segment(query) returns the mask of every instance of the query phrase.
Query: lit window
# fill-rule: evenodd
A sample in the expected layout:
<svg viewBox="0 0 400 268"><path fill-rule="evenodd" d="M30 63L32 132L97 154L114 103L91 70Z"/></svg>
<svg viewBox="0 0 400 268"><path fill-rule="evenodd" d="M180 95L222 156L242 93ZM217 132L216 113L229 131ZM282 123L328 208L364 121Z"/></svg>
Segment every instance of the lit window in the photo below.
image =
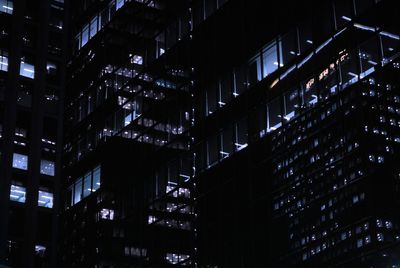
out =
<svg viewBox="0 0 400 268"><path fill-rule="evenodd" d="M278 69L278 64L277 48L276 41L273 41L264 48L262 52L263 62L263 77L265 77L269 75Z"/></svg>
<svg viewBox="0 0 400 268"><path fill-rule="evenodd" d="M35 70L34 65L27 63L23 61L21 61L20 66L20 75L31 79L34 79L35 74Z"/></svg>
<svg viewBox="0 0 400 268"><path fill-rule="evenodd" d="M41 257L44 257L46 252L46 247L41 245L35 245L35 254Z"/></svg>
<svg viewBox="0 0 400 268"><path fill-rule="evenodd" d="M53 194L48 192L43 191L39 191L38 202L38 206L49 208L52 208L53 206Z"/></svg>
<svg viewBox="0 0 400 268"><path fill-rule="evenodd" d="M0 50L0 71L8 71L8 53L6 51L2 50Z"/></svg>
<svg viewBox="0 0 400 268"><path fill-rule="evenodd" d="M0 12L6 13L8 14L12 14L13 12L13 1L9 0L0 0Z"/></svg>
<svg viewBox="0 0 400 268"><path fill-rule="evenodd" d="M57 73L57 65L55 63L51 62L47 62L46 68L47 74L49 74L53 75Z"/></svg>
<svg viewBox="0 0 400 268"><path fill-rule="evenodd" d="M124 4L124 0L117 0L116 7L117 10L121 8Z"/></svg>
<svg viewBox="0 0 400 268"><path fill-rule="evenodd" d="M143 63L143 57L139 55L134 55L133 58L133 63L140 65L144 64Z"/></svg>
<svg viewBox="0 0 400 268"><path fill-rule="evenodd" d="M91 180L91 172L89 172L85 174L83 182L83 197L89 196L90 195L92 191Z"/></svg>
<svg viewBox="0 0 400 268"><path fill-rule="evenodd" d="M384 237L382 233L377 233L377 240L380 242L384 241Z"/></svg>
<svg viewBox="0 0 400 268"><path fill-rule="evenodd" d="M91 20L90 25L90 38L94 37L96 35L98 27L97 25L98 17L96 16Z"/></svg>
<svg viewBox="0 0 400 268"><path fill-rule="evenodd" d="M114 218L114 210L110 209L102 209L99 213L100 219L113 220Z"/></svg>
<svg viewBox="0 0 400 268"><path fill-rule="evenodd" d="M78 182L75 183L74 192L74 204L76 204L81 201L82 197L82 179L79 179Z"/></svg>
<svg viewBox="0 0 400 268"><path fill-rule="evenodd" d="M28 168L28 156L16 153L14 153L13 156L13 168L21 169L23 170L27 170Z"/></svg>
<svg viewBox="0 0 400 268"><path fill-rule="evenodd" d="M46 175L50 176L54 176L55 175L54 168L55 170L55 165L53 161L43 160L41 160L40 173Z"/></svg>
<svg viewBox="0 0 400 268"><path fill-rule="evenodd" d="M363 239L358 239L357 242L357 248L359 248L363 246Z"/></svg>
<svg viewBox="0 0 400 268"><path fill-rule="evenodd" d="M82 39L81 43L82 41L81 47L82 47L88 42L89 38L89 25L87 25L89 24L85 25L83 30L82 33Z"/></svg>
<svg viewBox="0 0 400 268"><path fill-rule="evenodd" d="M21 203L25 203L26 197L26 188L21 186L13 185L11 185L10 194L10 200L13 201L19 202Z"/></svg>
<svg viewBox="0 0 400 268"><path fill-rule="evenodd" d="M168 263L175 264L183 262L189 259L190 257L189 255L183 254L167 253L165 259L166 259Z"/></svg>
<svg viewBox="0 0 400 268"><path fill-rule="evenodd" d="M93 192L99 189L100 187L100 179L101 169L99 165L98 167L96 167L93 171Z"/></svg>

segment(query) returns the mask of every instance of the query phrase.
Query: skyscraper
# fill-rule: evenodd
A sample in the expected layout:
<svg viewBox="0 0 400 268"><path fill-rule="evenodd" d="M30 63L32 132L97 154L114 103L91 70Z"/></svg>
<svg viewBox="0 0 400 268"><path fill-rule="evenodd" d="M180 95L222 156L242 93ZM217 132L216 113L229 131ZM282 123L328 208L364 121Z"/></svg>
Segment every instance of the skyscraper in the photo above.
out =
<svg viewBox="0 0 400 268"><path fill-rule="evenodd" d="M64 9L63 0L24 1L0 0L0 156L0 263L14 267L42 267L56 264L56 236L58 224L57 201L59 178L58 162L60 163L62 91L64 86L63 33Z"/></svg>
<svg viewBox="0 0 400 268"><path fill-rule="evenodd" d="M280 1L276 6L266 1L229 1L218 13L205 20L198 30L193 32L194 64L197 79L195 83L195 126L190 134L194 137L196 198L198 263L200 267L315 267L397 267L399 263L398 171L399 143L398 117L400 110L398 105L399 85L399 27L393 23L397 15L394 1ZM213 1L200 1L199 12L193 9L194 19L203 20Z"/></svg>
<svg viewBox="0 0 400 268"><path fill-rule="evenodd" d="M61 265L76 267L109 267L124 266L147 267L152 266L163 267L177 263L190 265L193 246L192 222L193 214L192 209L188 204L191 197L188 182L192 166L190 161L181 160L168 166L174 157L189 151L190 138L188 130L192 123L192 77L188 49L190 22L188 1L112 1L100 2L92 1L71 1L71 39L73 43L68 66L65 118L65 133L63 187L65 191L65 204L63 218L64 237L61 247Z"/></svg>
<svg viewBox="0 0 400 268"><path fill-rule="evenodd" d="M0 116L0 197L0 223L1 261L12 267L268 267L398 267L400 263L400 189L400 28L396 22L398 10L394 0L251 1L247 0L83 0L65 0L65 28L63 24L64 1L0 1Z"/></svg>

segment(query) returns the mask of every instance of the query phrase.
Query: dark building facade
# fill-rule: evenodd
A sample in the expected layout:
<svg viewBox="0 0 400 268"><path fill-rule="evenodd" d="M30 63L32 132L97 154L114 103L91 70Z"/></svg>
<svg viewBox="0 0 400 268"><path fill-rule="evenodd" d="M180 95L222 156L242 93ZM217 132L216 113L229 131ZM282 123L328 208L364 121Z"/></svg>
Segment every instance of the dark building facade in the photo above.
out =
<svg viewBox="0 0 400 268"><path fill-rule="evenodd" d="M197 251L195 259L200 267L393 267L399 266L398 169L398 116L400 111L397 102L399 91L399 28L395 22L397 14L394 1L338 1L281 1L272 8L269 3L260 1L229 1L218 13L204 21L193 33L193 48L195 76L195 125L191 131L194 141L195 172L193 182L196 186L195 203L197 238L196 243ZM212 1L206 1L201 7L206 11ZM206 17L205 13L200 13L200 20Z"/></svg>
<svg viewBox="0 0 400 268"><path fill-rule="evenodd" d="M192 231L194 213L190 204L191 197L189 183L192 166L191 158L168 164L178 156L189 151L191 141L188 131L192 123L192 72L189 55L190 25L191 14L188 1L113 1L69 1L71 38L67 79L65 118L65 139L63 165L63 187L65 191L65 203L62 221L64 234L60 248L60 265L67 267L166 267L178 265L191 266L194 240Z"/></svg>
<svg viewBox="0 0 400 268"><path fill-rule="evenodd" d="M64 84L63 38L64 4L62 0L48 1L0 0L0 175L0 266L4 265L12 267L50 267L56 264L56 247L58 228L58 209L59 169L61 142L61 131L62 91Z"/></svg>
<svg viewBox="0 0 400 268"><path fill-rule="evenodd" d="M278 1L272 5L271 1L221 0L178 1L113 0L109 1L71 1L67 3L70 21L63 157L63 175L62 242L60 246L60 266L74 267L395 267L399 265L399 178L400 108L399 59L400 27L395 23L397 16L396 2L391 0L368 0Z"/></svg>

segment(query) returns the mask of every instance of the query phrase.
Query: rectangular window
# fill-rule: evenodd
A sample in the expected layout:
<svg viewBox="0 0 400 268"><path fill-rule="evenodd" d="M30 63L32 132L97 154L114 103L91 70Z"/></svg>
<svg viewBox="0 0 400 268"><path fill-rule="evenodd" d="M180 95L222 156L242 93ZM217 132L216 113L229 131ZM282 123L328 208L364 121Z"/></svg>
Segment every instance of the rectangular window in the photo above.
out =
<svg viewBox="0 0 400 268"><path fill-rule="evenodd" d="M223 75L221 80L220 81L220 91L219 98L220 96L219 105L222 106L223 106L230 101L232 96L233 90L233 77L232 72L228 72Z"/></svg>
<svg viewBox="0 0 400 268"><path fill-rule="evenodd" d="M216 111L217 107L217 87L215 84L211 84L213 85L210 85L206 92L207 101L206 105L207 109L207 115L211 114Z"/></svg>
<svg viewBox="0 0 400 268"><path fill-rule="evenodd" d="M348 53L346 52L341 56L340 63L341 76L342 87L343 89L352 84L353 84L358 81L359 75L358 67L357 65L357 61L358 57L356 57L354 51Z"/></svg>
<svg viewBox="0 0 400 268"><path fill-rule="evenodd" d="M13 201L23 203L25 203L26 197L26 188L21 186L13 185L11 185L10 194L10 200Z"/></svg>
<svg viewBox="0 0 400 268"><path fill-rule="evenodd" d="M23 170L27 170L28 168L28 156L16 153L14 153L13 156L13 168L21 169Z"/></svg>
<svg viewBox="0 0 400 268"><path fill-rule="evenodd" d="M236 97L243 93L247 88L248 85L246 77L246 73L243 67L245 66L241 66L234 69L234 89L233 93L234 97Z"/></svg>
<svg viewBox="0 0 400 268"><path fill-rule="evenodd" d="M261 59L259 53L249 61L248 66L248 77L247 75L249 86L251 86L255 84L262 79Z"/></svg>
<svg viewBox="0 0 400 268"><path fill-rule="evenodd" d="M81 201L82 197L82 179L80 179L75 183L74 190L74 204L76 204Z"/></svg>
<svg viewBox="0 0 400 268"><path fill-rule="evenodd" d="M379 63L380 59L380 57L378 47L378 41L376 37L373 37L360 45L360 49L359 53L361 66L361 71L360 78L362 78L373 72L375 70L375 66Z"/></svg>
<svg viewBox="0 0 400 268"><path fill-rule="evenodd" d="M98 27L97 25L98 17L96 16L91 20L90 25L90 38L94 37L96 35L97 31L97 27Z"/></svg>
<svg viewBox="0 0 400 268"><path fill-rule="evenodd" d="M89 26L90 25L86 24L83 29L82 32L82 40L81 47L82 47L88 42L89 38Z"/></svg>
<svg viewBox="0 0 400 268"><path fill-rule="evenodd" d="M133 58L133 62L134 64L143 65L143 57L139 55L134 55Z"/></svg>
<svg viewBox="0 0 400 268"><path fill-rule="evenodd" d="M284 119L287 121L291 120L296 114L296 110L298 109L300 104L300 100L297 88L290 90L284 95Z"/></svg>
<svg viewBox="0 0 400 268"><path fill-rule="evenodd" d="M244 118L239 121L240 122L235 123L235 143L236 151L239 151L243 149L248 146L248 135L246 118Z"/></svg>
<svg viewBox="0 0 400 268"><path fill-rule="evenodd" d="M53 206L53 193L51 193L44 191L39 191L38 200L38 206L49 208L52 208Z"/></svg>
<svg viewBox="0 0 400 268"><path fill-rule="evenodd" d="M68 208L72 206L73 206L74 202L73 204L73 185L71 185L67 190L66 197L66 201L65 205L67 205L64 207Z"/></svg>
<svg viewBox="0 0 400 268"><path fill-rule="evenodd" d="M278 69L278 61L277 48L276 41L274 40L263 48L262 52L263 66L263 77L265 77L271 74Z"/></svg>
<svg viewBox="0 0 400 268"><path fill-rule="evenodd" d="M46 175L50 176L54 176L55 174L55 165L53 161L43 160L41 160L40 171L40 173Z"/></svg>
<svg viewBox="0 0 400 268"><path fill-rule="evenodd" d="M8 14L12 14L13 12L13 1L9 0L0 0L0 12L6 13Z"/></svg>
<svg viewBox="0 0 400 268"><path fill-rule="evenodd" d="M0 71L6 71L7 73L8 69L8 52L4 51L5 50L0 50Z"/></svg>
<svg viewBox="0 0 400 268"><path fill-rule="evenodd" d="M21 60L20 67L20 75L31 79L34 79L35 73L35 69L34 65L27 63Z"/></svg>
<svg viewBox="0 0 400 268"><path fill-rule="evenodd" d="M220 142L221 146L220 151L220 159L223 159L227 157L234 152L233 143L233 132L232 127L228 127L224 129L220 137L221 141Z"/></svg>
<svg viewBox="0 0 400 268"><path fill-rule="evenodd" d="M90 195L92 191L91 179L92 175L91 177L91 172L89 172L85 174L83 182L83 197L89 196Z"/></svg>
<svg viewBox="0 0 400 268"><path fill-rule="evenodd" d="M279 43L280 61L280 65L281 67L288 64L290 62L298 55L297 44L297 30L293 30L291 31L285 35L279 38Z"/></svg>
<svg viewBox="0 0 400 268"><path fill-rule="evenodd" d="M100 182L101 170L100 166L97 166L93 171L93 191L95 191L99 189L100 187Z"/></svg>

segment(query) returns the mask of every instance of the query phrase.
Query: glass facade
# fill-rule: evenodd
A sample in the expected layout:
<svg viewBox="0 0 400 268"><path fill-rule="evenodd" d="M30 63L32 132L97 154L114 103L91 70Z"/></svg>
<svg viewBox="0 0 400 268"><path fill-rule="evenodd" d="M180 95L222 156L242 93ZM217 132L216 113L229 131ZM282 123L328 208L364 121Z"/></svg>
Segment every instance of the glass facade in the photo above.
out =
<svg viewBox="0 0 400 268"><path fill-rule="evenodd" d="M69 187L67 197L68 199L66 203L67 208L76 204L80 202L84 198L88 196L97 191L100 187L101 168L102 167L98 166L92 170L88 171L84 176L79 178Z"/></svg>

